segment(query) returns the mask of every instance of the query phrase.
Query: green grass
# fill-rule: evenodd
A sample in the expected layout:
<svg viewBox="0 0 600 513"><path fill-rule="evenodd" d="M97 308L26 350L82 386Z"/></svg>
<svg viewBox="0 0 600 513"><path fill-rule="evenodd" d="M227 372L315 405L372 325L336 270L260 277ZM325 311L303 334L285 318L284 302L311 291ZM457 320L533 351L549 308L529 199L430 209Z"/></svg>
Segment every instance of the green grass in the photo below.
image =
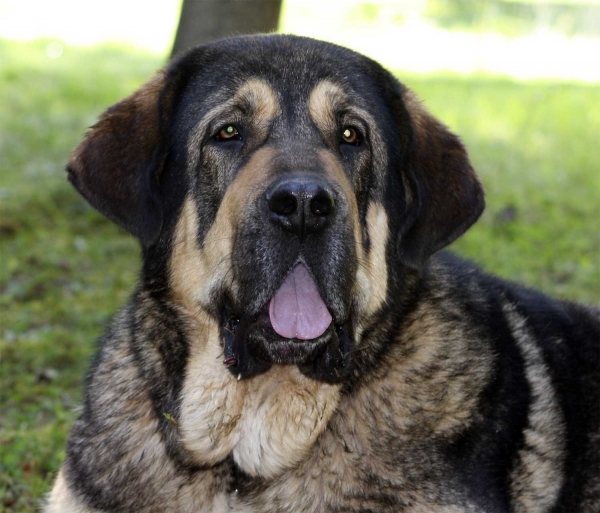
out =
<svg viewBox="0 0 600 513"><path fill-rule="evenodd" d="M425 16L444 29L481 32L495 32L508 36L522 36L540 29L549 29L570 36L578 35L599 36L600 7L597 2L583 0L574 2L566 1L496 0L480 0L476 2L469 0L428 0Z"/></svg>
<svg viewBox="0 0 600 513"><path fill-rule="evenodd" d="M139 250L135 241L87 206L65 180L64 166L69 152L104 108L131 92L162 65L160 59L152 55L107 46L86 50L66 47L62 57L53 61L45 55L45 43L13 43L0 40L0 104L3 108L0 124L0 293L0 351L1 406L0 427L0 511L33 511L39 499L46 492L63 456L67 434L81 400L82 379L96 338L117 306L125 301L135 280Z"/></svg>
<svg viewBox="0 0 600 513"><path fill-rule="evenodd" d="M0 307L0 382L1 403L0 430L0 511L31 512L47 490L64 454L64 444L81 400L82 379L96 339L113 311L124 302L134 283L139 255L137 243L86 205L66 182L63 169L69 151L104 108L134 90L162 64L158 57L117 47L82 49L66 47L63 56L55 60L46 58L44 42L20 44L0 40L0 179ZM600 122L600 87L570 83L520 83L497 77L424 76L402 75L401 79L418 92L432 111L463 137L488 192L488 208L481 221L454 248L480 262L489 270L536 287L556 296L595 303L600 302L600 203L600 176L596 160Z"/></svg>

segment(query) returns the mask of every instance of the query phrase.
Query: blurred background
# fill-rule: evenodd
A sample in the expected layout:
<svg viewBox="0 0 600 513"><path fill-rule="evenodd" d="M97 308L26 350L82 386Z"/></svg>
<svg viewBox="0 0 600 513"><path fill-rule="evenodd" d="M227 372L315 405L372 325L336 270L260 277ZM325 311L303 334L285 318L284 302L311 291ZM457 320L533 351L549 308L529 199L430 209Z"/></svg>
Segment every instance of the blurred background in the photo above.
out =
<svg viewBox="0 0 600 513"><path fill-rule="evenodd" d="M64 168L68 153L104 109L138 87L174 54L190 45L224 35L263 30L301 34L342 44L379 60L420 95L429 110L463 138L487 191L488 207L480 222L452 247L490 271L565 299L600 304L600 46L600 0L283 0L12 0L0 0L0 512L34 512L60 464L68 431L79 409L84 373L97 338L114 310L125 301L135 282L140 253L136 241L88 207L66 182Z"/></svg>

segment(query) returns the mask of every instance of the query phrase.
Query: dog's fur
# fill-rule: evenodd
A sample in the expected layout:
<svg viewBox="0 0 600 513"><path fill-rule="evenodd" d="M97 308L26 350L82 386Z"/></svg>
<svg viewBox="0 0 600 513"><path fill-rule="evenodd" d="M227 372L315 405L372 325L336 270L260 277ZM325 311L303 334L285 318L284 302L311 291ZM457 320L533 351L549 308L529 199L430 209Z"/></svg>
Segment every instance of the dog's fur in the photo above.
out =
<svg viewBox="0 0 600 513"><path fill-rule="evenodd" d="M84 411L72 430L66 458L46 506L47 513L160 512L588 512L600 512L599 361L600 312L557 300L487 275L454 256L437 252L474 224L484 208L483 191L459 139L426 112L414 94L373 61L334 45L303 38L273 35L236 38L196 48L168 66L134 94L109 109L72 154L68 169L70 180L93 206L138 237L144 250L140 281L129 303L115 317L101 344L87 381ZM274 339L274 331L264 323L266 305L299 258L309 268L334 322L316 342ZM335 194L335 213L322 231L301 237L282 228L265 214L265 195L275 181L299 175L325 181ZM349 125L362 134L357 144L343 144L340 134ZM221 128L236 126L242 139L218 140Z"/></svg>

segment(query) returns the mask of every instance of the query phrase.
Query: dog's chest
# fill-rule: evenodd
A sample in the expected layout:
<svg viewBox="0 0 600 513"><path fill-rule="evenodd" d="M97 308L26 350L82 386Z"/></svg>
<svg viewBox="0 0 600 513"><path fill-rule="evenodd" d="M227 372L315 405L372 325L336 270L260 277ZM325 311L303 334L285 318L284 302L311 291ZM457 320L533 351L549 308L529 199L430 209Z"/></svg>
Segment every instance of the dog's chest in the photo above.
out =
<svg viewBox="0 0 600 513"><path fill-rule="evenodd" d="M363 415L372 415L367 410L359 412L351 408L343 409L345 415L336 415L311 450L309 456L293 470L289 470L270 480L241 477L232 486L233 492L229 498L232 511L239 513L259 512L264 513L287 511L300 513L305 512L364 511L422 513L464 513L477 510L474 506L464 502L464 497L451 491L449 472L442 458L423 443L414 441L414 433L409 425L406 438L397 434L395 442L390 444L390 434L374 427Z"/></svg>

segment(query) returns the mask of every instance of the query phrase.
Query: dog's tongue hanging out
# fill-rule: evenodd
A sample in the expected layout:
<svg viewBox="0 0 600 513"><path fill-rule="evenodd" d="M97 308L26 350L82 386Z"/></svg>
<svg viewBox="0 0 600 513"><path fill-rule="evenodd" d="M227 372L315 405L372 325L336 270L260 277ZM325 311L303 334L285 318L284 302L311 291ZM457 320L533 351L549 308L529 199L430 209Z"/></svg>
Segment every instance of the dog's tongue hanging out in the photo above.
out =
<svg viewBox="0 0 600 513"><path fill-rule="evenodd" d="M271 300L269 306L269 314L271 323L276 333L285 338L296 338L302 340L308 340L316 338L323 334L331 323L332 318L326 306L320 296L316 285L308 269L302 264L298 264L288 275Z"/></svg>

